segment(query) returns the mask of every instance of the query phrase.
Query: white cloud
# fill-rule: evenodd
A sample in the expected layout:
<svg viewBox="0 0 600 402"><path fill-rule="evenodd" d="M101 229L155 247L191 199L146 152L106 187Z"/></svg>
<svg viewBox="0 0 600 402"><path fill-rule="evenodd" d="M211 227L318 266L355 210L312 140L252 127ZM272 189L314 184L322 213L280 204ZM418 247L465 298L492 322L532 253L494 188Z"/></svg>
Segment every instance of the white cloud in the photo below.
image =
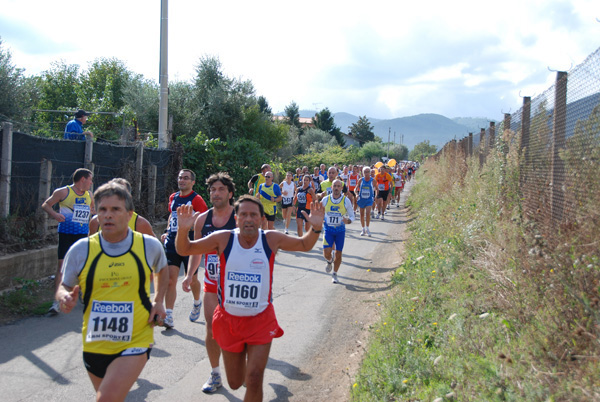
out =
<svg viewBox="0 0 600 402"><path fill-rule="evenodd" d="M308 0L301 3L274 1L252 2L237 0L222 2L200 2L193 0L171 0L169 6L169 76L171 80L189 80L194 76L196 63L204 55L218 55L227 75L252 80L258 94L266 97L275 111L281 110L293 100L302 108L327 107L331 110L383 118L433 112L450 116L472 114L498 119L501 110L520 107L518 94L542 93L555 75L546 68L567 69L582 62L599 45L591 39L598 38L600 10L596 0L509 0L493 5L478 0L398 2L394 0L356 1L326 1ZM113 57L124 61L131 70L154 80L158 78L160 0L94 1L63 0L60 5L46 1L0 0L2 45L12 51L14 63L31 75L47 69L52 61L60 60L86 68L88 63L99 57Z"/></svg>

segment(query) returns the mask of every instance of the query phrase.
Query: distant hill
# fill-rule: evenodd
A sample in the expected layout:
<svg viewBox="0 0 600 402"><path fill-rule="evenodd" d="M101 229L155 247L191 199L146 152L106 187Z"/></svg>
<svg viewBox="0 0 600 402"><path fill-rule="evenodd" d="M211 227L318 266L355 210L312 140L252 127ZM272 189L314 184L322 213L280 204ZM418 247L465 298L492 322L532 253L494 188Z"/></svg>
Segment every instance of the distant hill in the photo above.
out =
<svg viewBox="0 0 600 402"><path fill-rule="evenodd" d="M459 139L468 136L469 132L479 132L478 124L485 121L489 126L489 120L485 119L480 119L460 118L460 121L469 125L462 124L452 119L436 114L421 114L413 116L385 120L368 118L374 128L373 132L385 142L389 140L394 143L394 132L395 134L395 142L400 143L403 134L404 138L404 143L410 150L417 144L424 141L429 140L432 145L436 145L439 149L446 143L454 138ZM359 117L346 113L334 113L335 123L340 126L343 132L349 132L348 127L357 122Z"/></svg>
<svg viewBox="0 0 600 402"><path fill-rule="evenodd" d="M461 139L471 133L478 134L481 128L489 128L490 119L482 118L473 118L463 117L451 119L438 114L421 114L413 116L391 119L380 119L367 117L374 128L373 132L385 142L389 140L394 143L394 132L396 143L400 143L403 135L404 143L411 151L417 143L429 140L431 144L440 148L449 141L453 139ZM333 113L335 123L344 133L348 133L350 126L358 121L359 117L345 112ZM300 117L313 117L317 112L313 110L299 110ZM285 115L281 111L278 115Z"/></svg>
<svg viewBox="0 0 600 402"><path fill-rule="evenodd" d="M485 118L458 117L451 119L458 124L462 125L468 128L470 133L471 131L474 135L480 132L481 128L485 128L485 129L489 128L489 124L492 120Z"/></svg>

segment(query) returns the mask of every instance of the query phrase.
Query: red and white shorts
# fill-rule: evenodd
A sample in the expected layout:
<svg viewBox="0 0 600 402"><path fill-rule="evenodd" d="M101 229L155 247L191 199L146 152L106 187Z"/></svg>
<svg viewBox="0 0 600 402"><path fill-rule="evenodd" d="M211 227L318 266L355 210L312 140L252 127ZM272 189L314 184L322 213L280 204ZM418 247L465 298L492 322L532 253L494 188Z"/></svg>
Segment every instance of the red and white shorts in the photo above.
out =
<svg viewBox="0 0 600 402"><path fill-rule="evenodd" d="M255 316L235 316L228 313L219 305L216 308L213 315L213 321L212 325L213 337L222 349L234 353L240 353L244 351L246 344L257 345L268 344L275 338L281 337L285 332L280 328L277 322L273 305L270 303L266 310Z"/></svg>

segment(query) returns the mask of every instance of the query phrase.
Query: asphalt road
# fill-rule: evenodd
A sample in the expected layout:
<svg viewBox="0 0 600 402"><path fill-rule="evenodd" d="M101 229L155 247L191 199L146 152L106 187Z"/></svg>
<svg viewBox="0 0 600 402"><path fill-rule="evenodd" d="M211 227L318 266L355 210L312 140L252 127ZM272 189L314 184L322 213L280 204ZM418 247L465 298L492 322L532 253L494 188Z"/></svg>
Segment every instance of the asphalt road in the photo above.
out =
<svg viewBox="0 0 600 402"><path fill-rule="evenodd" d="M320 373L311 372L311 366L318 366L316 354L327 359L327 354L323 347L325 338L331 338L332 331L341 331L348 335L355 329L343 326L353 322L352 302L360 298L368 298L389 288L389 273L394 267L399 257L395 250L391 263L381 255L391 251L388 246L406 219L403 209L393 206L384 222L376 221L371 223L372 238L360 237L360 224L358 220L348 226L342 266L339 273L340 284L332 285L330 274L326 274L320 241L309 253L279 252L276 258L273 291L275 308L280 326L285 330L285 336L274 340L264 380L265 401L314 400L309 391L319 393L319 389L314 389ZM14 324L0 327L0 337L4 346L0 349L0 401L73 401L94 400L95 394L82 362L81 335L81 320L82 308L80 304L71 314L27 319ZM189 321L188 316L192 301L192 294L184 293L178 284L178 297L174 311L175 328L171 330L155 329L155 345L148 363L128 396L126 401L242 401L245 388L234 391L225 386L214 395L206 395L199 391L211 370L204 346L205 325L203 315L196 324ZM336 374L327 373L346 391L349 379L335 379ZM290 234L295 234L295 221L292 221ZM340 335L340 342L354 342ZM335 330L332 326L334 322L342 323ZM276 228L282 229L282 222L277 222ZM320 367L331 367L327 361ZM351 350L355 345L347 345L346 350ZM349 319L340 322L340 317Z"/></svg>

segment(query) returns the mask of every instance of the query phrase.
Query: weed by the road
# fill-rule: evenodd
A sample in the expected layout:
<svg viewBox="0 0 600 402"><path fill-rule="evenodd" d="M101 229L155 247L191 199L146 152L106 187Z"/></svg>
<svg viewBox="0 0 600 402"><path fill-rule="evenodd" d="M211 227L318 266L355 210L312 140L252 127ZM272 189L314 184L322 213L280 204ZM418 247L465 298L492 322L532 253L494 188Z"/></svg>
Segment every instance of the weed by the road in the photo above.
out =
<svg viewBox="0 0 600 402"><path fill-rule="evenodd" d="M443 158L439 162L425 164L418 174L420 180L411 191L409 205L414 216L404 261L393 276L394 294L386 300L381 322L373 328L370 346L352 391L354 401L439 400L555 401L600 400L600 286L600 258L597 245L600 234L598 225L581 222L577 232L557 231L556 238L540 236L530 222L522 221L516 181L518 177L504 158L499 157L480 170L476 159L460 166Z"/></svg>
<svg viewBox="0 0 600 402"><path fill-rule="evenodd" d="M34 315L42 315L46 313L51 305L53 300L54 288L54 282L50 278L38 281L16 278L15 281L17 285L14 289L7 290L0 294L0 325L12 322L22 318Z"/></svg>

